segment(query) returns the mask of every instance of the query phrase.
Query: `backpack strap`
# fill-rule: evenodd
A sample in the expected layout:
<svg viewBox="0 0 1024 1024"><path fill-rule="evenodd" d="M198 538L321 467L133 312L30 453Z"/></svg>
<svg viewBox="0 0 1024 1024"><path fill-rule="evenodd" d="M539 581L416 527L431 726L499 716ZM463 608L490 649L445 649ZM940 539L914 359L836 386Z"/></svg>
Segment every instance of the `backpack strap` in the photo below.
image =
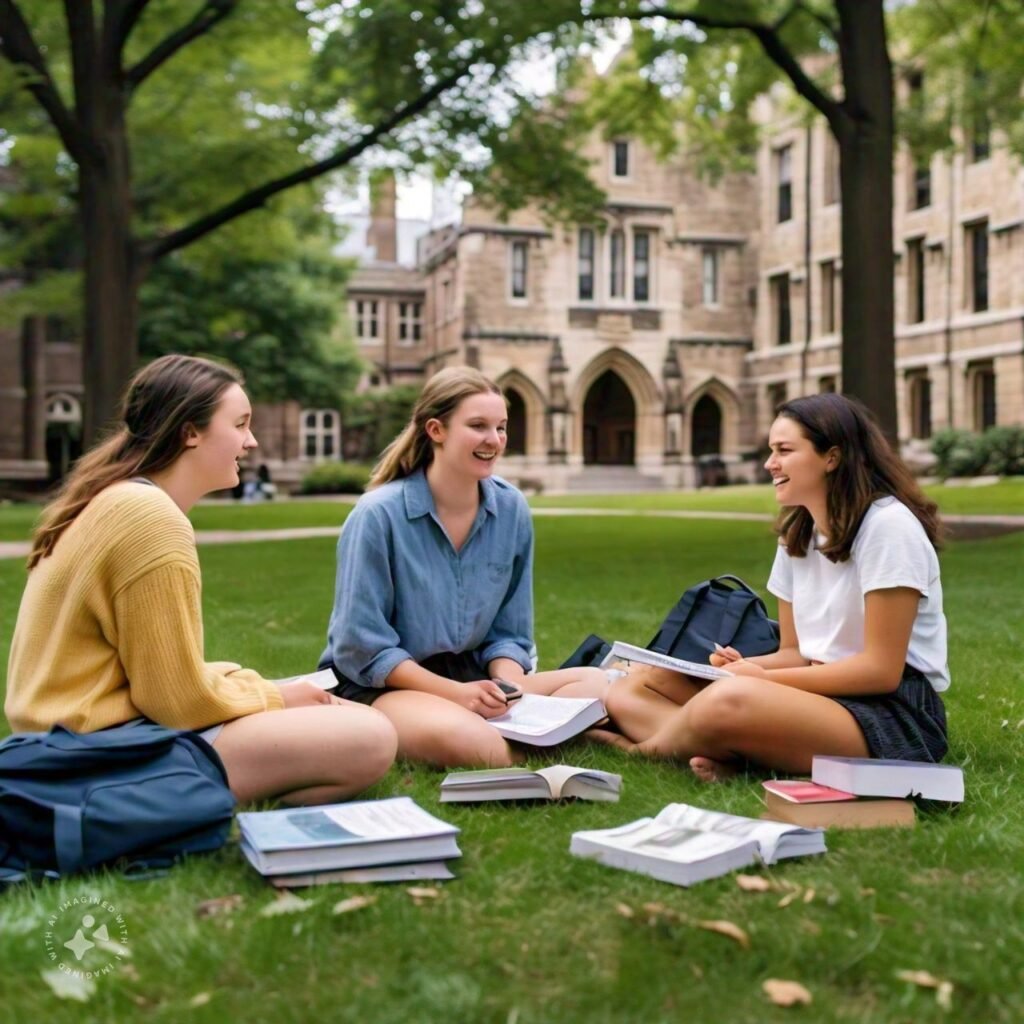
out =
<svg viewBox="0 0 1024 1024"><path fill-rule="evenodd" d="M54 844L58 867L61 875L66 876L82 869L84 858L82 827L82 813L79 805L61 804L54 807Z"/></svg>
<svg viewBox="0 0 1024 1024"><path fill-rule="evenodd" d="M649 650L658 653L666 653L672 649L686 628L697 602L711 585L709 580L688 589L678 601L664 621L656 636L648 646Z"/></svg>
<svg viewBox="0 0 1024 1024"><path fill-rule="evenodd" d="M763 603L759 597L747 590L736 589L729 592L724 613L720 624L718 642L724 646L730 646L739 629L743 618L752 605L760 604L764 610Z"/></svg>

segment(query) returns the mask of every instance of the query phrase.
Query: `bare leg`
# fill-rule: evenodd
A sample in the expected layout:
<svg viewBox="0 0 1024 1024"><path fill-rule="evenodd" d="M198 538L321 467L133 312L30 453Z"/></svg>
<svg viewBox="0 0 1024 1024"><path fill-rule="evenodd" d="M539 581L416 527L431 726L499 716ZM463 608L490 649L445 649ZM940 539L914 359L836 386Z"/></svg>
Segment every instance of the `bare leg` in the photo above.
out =
<svg viewBox="0 0 1024 1024"><path fill-rule="evenodd" d="M342 704L285 709L252 714L227 723L213 744L225 767L232 792L240 802L279 797L288 804L330 803L348 799L378 780L388 771L396 755L397 739L393 728L384 716L370 708L348 700Z"/></svg>
<svg viewBox="0 0 1024 1024"><path fill-rule="evenodd" d="M524 757L509 745L500 734L481 717L453 702L434 695L412 690L387 691L373 706L389 719L398 735L399 757L440 767L507 767L522 761Z"/></svg>
<svg viewBox="0 0 1024 1024"><path fill-rule="evenodd" d="M564 697L597 697L603 699L609 686L608 678L604 670L592 667L579 667L575 668L554 670L528 675L521 685L523 692L528 693Z"/></svg>
<svg viewBox="0 0 1024 1024"><path fill-rule="evenodd" d="M863 733L852 715L841 705L827 697L784 686L760 678L739 676L711 683L665 719L647 739L637 744L636 751L653 756L690 760L697 776L709 780L720 777L730 762L747 759L771 768L798 773L809 772L813 754L866 757L869 753Z"/></svg>
<svg viewBox="0 0 1024 1024"><path fill-rule="evenodd" d="M649 740L671 715L700 692L703 684L679 673L647 666L636 666L623 678L616 680L609 691L605 701L609 716L628 741L624 745L620 738L609 741L630 750L629 741L634 744ZM600 741L608 741L604 735L592 737Z"/></svg>

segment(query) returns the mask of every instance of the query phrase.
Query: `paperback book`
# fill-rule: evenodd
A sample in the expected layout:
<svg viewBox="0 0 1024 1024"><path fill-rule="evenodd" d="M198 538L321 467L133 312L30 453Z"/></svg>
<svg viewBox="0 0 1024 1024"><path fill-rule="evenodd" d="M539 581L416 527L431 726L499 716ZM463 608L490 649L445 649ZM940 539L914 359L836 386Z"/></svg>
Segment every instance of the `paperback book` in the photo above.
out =
<svg viewBox="0 0 1024 1024"><path fill-rule="evenodd" d="M594 801L618 801L621 785L621 776L613 773L564 765L555 765L534 771L519 767L455 772L448 775L441 784L441 802L472 802L514 800L554 800L572 798Z"/></svg>
<svg viewBox="0 0 1024 1024"><path fill-rule="evenodd" d="M618 828L577 832L572 835L570 852L578 856L593 858L608 866L645 874L678 885L687 886L757 862L772 864L781 859L824 853L826 849L823 831L727 814L683 804L669 804L654 818L643 818Z"/></svg>
<svg viewBox="0 0 1024 1024"><path fill-rule="evenodd" d="M603 660L601 667L606 668L615 662L620 660L663 668L704 679L713 680L730 676L732 673L708 664L675 658L668 655L655 652L620 641L615 641L610 650Z"/></svg>
<svg viewBox="0 0 1024 1024"><path fill-rule="evenodd" d="M560 698L527 693L511 702L506 714L486 720L507 739L530 745L544 747L557 745L583 732L605 718L606 712L602 701L597 698Z"/></svg>
<svg viewBox="0 0 1024 1024"><path fill-rule="evenodd" d="M459 829L429 814L407 796L388 799L258 812L242 812L237 817L241 832L243 853L262 875L296 874L422 861L438 861L461 856L456 840Z"/></svg>
<svg viewBox="0 0 1024 1024"><path fill-rule="evenodd" d="M864 758L849 758L819 755L814 757L812 763L812 778L814 782L860 796L903 798L914 798L951 803L963 802L964 796L964 782L962 769L957 766L914 761Z"/></svg>
<svg viewBox="0 0 1024 1024"><path fill-rule="evenodd" d="M330 884L354 884L387 883L426 880L435 881L450 880L455 877L444 861L428 861L406 864L382 865L371 867L276 875L268 876L267 880L276 888L297 888ZM244 843L242 852L249 857Z"/></svg>
<svg viewBox="0 0 1024 1024"><path fill-rule="evenodd" d="M869 828L892 827L914 827L916 818L914 804L911 800L861 797L805 780L769 780L762 783L765 792L766 818L811 827Z"/></svg>

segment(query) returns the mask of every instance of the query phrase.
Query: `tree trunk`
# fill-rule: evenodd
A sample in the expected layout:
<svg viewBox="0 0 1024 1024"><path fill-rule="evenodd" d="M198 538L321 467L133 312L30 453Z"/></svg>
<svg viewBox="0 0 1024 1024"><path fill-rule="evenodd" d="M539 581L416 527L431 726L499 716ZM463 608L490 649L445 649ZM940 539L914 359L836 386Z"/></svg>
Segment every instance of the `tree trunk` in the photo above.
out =
<svg viewBox="0 0 1024 1024"><path fill-rule="evenodd" d="M835 0L841 23L840 48L845 90L844 115L835 126L840 149L842 281L842 390L866 403L891 441L898 440L895 370L893 200L893 102L892 69L888 53L882 0Z"/></svg>

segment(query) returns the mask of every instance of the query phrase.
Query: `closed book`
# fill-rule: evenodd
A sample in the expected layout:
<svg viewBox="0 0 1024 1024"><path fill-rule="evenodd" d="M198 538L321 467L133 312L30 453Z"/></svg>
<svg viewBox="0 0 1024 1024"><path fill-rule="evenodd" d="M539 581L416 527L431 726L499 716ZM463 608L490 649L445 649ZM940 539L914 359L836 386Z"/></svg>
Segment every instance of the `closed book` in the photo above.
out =
<svg viewBox="0 0 1024 1024"><path fill-rule="evenodd" d="M570 853L594 859L608 866L644 874L678 885L687 886L757 862L771 864L781 859L826 852L824 833L819 829L809 829L786 823L764 821L707 810L684 804L669 804L654 818L644 818L616 828L577 832L572 835Z"/></svg>
<svg viewBox="0 0 1024 1024"><path fill-rule="evenodd" d="M383 865L361 868L341 869L267 876L267 880L277 888L296 888L334 884L357 884L390 883L423 880L437 881L450 880L455 877L444 861L429 861L405 864ZM243 843L243 853L250 856Z"/></svg>
<svg viewBox="0 0 1024 1024"><path fill-rule="evenodd" d="M911 800L876 798L864 798L799 780L775 780L764 782L766 812L763 818L811 827L866 828L897 827L913 827L915 823L915 807ZM828 799L834 793L836 799Z"/></svg>
<svg viewBox="0 0 1024 1024"><path fill-rule="evenodd" d="M595 698L562 698L528 693L510 703L509 710L500 716L485 720L507 739L529 745L545 747L559 744L581 733L607 717L602 700Z"/></svg>
<svg viewBox="0 0 1024 1024"><path fill-rule="evenodd" d="M814 782L861 796L904 798L913 797L942 802L957 803L964 800L964 783L962 770L957 766L915 761L862 758L851 758L816 755L812 762L812 778Z"/></svg>
<svg viewBox="0 0 1024 1024"><path fill-rule="evenodd" d="M693 662L652 651L616 640L602 662L602 667L607 667L613 663L620 660L661 668L709 680L727 677L733 674L726 670L705 663Z"/></svg>
<svg viewBox="0 0 1024 1024"><path fill-rule="evenodd" d="M257 812L243 812L237 816L248 859L262 875L290 874L421 861L438 861L461 856L456 840L459 829L429 814L407 796L389 799Z"/></svg>
<svg viewBox="0 0 1024 1024"><path fill-rule="evenodd" d="M618 801L622 780L619 774L564 765L554 765L534 771L524 768L487 769L451 773L442 781L440 802L473 802L515 800L552 800L572 798L595 801Z"/></svg>

